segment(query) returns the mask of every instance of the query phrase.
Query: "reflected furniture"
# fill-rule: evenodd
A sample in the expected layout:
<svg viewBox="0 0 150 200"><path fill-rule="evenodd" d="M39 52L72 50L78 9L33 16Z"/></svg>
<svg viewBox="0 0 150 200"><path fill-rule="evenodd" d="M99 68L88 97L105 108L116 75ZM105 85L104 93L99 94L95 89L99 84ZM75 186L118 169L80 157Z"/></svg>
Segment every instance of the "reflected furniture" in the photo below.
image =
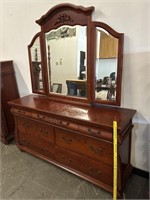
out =
<svg viewBox="0 0 150 200"><path fill-rule="evenodd" d="M41 83L40 77L40 73L41 69L40 68L41 62L36 61L32 61L33 70L34 78L34 86L35 90L41 90L41 88L42 88L40 83Z"/></svg>
<svg viewBox="0 0 150 200"><path fill-rule="evenodd" d="M67 86L68 91L67 94L73 96L77 96L77 87L76 83L72 82L69 81L68 83L66 80Z"/></svg>
<svg viewBox="0 0 150 200"><path fill-rule="evenodd" d="M7 144L13 140L14 139L15 123L14 118L11 112L10 111L10 106L8 105L8 101L9 101L19 98L18 88L17 86L14 69L13 66L13 61L11 60L7 60L9 61L4 61L0 62L0 66L1 90L1 131L0 138L3 143Z"/></svg>
<svg viewBox="0 0 150 200"><path fill-rule="evenodd" d="M99 22L92 22L91 18L95 7L90 7L86 8L81 6L76 6L68 3L56 5L52 8L36 22L41 26L41 32L35 35L32 41L28 47L30 67L33 91L35 93L19 99L9 102L12 108L12 112L15 117L16 127L16 137L17 145L20 149L49 162L78 176L112 193L113 191L113 121L116 120L118 124L117 133L118 131L117 140L118 150L117 155L118 161L117 180L118 198L122 195L123 189L132 171L132 166L130 162L131 147L132 119L136 110L122 108L112 105L119 105L121 97L121 81L122 63L123 35L116 32L106 24ZM117 38L118 49L117 56L117 66L115 63L115 68L117 72L116 85L116 99L100 100L95 98L96 82L97 81L95 64L96 60L96 49L98 36L96 36L98 28L103 28L113 36ZM74 39L79 42L81 38L75 39L76 32L71 33L71 37L67 35L56 40L55 32L60 33L60 28L67 34L70 29L75 26L75 30L79 30L84 33L80 35L82 40L86 39L86 49L86 75L86 80L78 80L77 77L73 79L71 78L73 70L72 69L65 71L65 66L68 69L74 65L67 65L72 58L78 63L77 56L80 52L75 52L74 57L60 57L57 44L58 40L62 42L70 40L70 45ZM33 72L33 66L32 61L35 61L34 56L31 55L35 48L39 49L40 55L38 61L41 61L41 68L43 85L43 89L39 90L34 87L35 78ZM74 84L74 90L68 91L73 95L68 95L64 91L65 88L62 86L62 93L58 93L52 92L51 85L56 82L56 78L60 78L59 83L65 82L66 86L70 84ZM78 95L77 88L84 89L86 96ZM47 40L49 34L55 38L51 43ZM67 78L60 74L60 69L67 74ZM74 66L74 72L80 71ZM108 73L114 72L111 67ZM53 55L56 45L57 51ZM72 52L72 48L66 50ZM86 37L84 37L86 29Z"/></svg>
<svg viewBox="0 0 150 200"><path fill-rule="evenodd" d="M82 97L86 97L86 80L66 80L66 81L68 92L67 94L70 95L74 95Z"/></svg>
<svg viewBox="0 0 150 200"><path fill-rule="evenodd" d="M52 92L59 93L63 92L62 91L62 84L58 83L53 83L52 88Z"/></svg>

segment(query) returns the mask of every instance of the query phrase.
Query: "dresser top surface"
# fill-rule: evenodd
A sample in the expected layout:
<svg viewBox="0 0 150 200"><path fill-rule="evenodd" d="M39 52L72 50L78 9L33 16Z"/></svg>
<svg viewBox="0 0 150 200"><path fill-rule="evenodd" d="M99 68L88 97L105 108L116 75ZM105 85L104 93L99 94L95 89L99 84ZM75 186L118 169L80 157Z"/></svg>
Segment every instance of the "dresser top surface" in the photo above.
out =
<svg viewBox="0 0 150 200"><path fill-rule="evenodd" d="M69 118L73 119L74 120L78 120L93 124L111 128L113 127L113 120L117 121L118 127L118 129L123 130L128 124L134 115L136 111L131 109L127 109L118 107L113 107L101 105L88 107L86 106L78 106L76 105L59 102L53 101L48 98L48 97L37 95L32 94L9 102L10 105L19 107L23 109L29 109L36 110L42 112Z"/></svg>

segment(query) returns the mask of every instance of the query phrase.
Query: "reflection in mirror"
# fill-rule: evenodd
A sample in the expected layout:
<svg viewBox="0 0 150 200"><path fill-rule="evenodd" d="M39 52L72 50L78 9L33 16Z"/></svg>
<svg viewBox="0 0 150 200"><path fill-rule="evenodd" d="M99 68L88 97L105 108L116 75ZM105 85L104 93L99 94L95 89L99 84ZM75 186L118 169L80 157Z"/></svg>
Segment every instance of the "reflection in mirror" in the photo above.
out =
<svg viewBox="0 0 150 200"><path fill-rule="evenodd" d="M41 64L41 55L40 42L39 37L37 37L30 49L31 57L31 61L32 69L33 85L34 90L39 91L43 91L43 82Z"/></svg>
<svg viewBox="0 0 150 200"><path fill-rule="evenodd" d="M48 70L49 86L49 92L57 94L72 96L76 96L85 98L87 93L86 89L87 79L86 75L87 73L86 59L87 45L87 37L86 32L87 30L85 26L75 25L77 26L62 26L45 34L46 41L47 57Z"/></svg>
<svg viewBox="0 0 150 200"><path fill-rule="evenodd" d="M101 28L97 27L96 28L96 46L97 44L96 51L96 68L95 73L96 79L95 98L100 100L111 101L115 101L116 99L116 89L117 85L116 84L117 72L118 52L118 39L114 37L109 33L105 30Z"/></svg>

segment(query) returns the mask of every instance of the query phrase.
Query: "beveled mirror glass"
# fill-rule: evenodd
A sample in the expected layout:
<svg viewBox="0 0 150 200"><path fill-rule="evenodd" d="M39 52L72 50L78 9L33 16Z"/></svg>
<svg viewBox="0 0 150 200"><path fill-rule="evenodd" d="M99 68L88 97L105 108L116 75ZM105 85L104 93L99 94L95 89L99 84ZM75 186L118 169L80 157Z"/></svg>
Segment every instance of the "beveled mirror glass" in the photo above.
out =
<svg viewBox="0 0 150 200"><path fill-rule="evenodd" d="M46 44L46 48L47 62L48 72L49 92L55 94L59 94L63 95L81 97L86 98L87 91L87 76L86 78L87 70L86 66L87 43L87 30L86 26L78 26L80 25L72 26L65 25L45 33Z"/></svg>
<svg viewBox="0 0 150 200"><path fill-rule="evenodd" d="M94 36L95 40L94 49L95 54L94 55L95 78L94 89L94 101L98 103L120 105L121 91L121 82L122 66L122 62L123 40L123 34L117 32L107 25L103 23L98 22L94 22Z"/></svg>
<svg viewBox="0 0 150 200"><path fill-rule="evenodd" d="M33 39L31 43L28 47L29 53L30 63L31 75L33 87L31 88L33 88L33 92L44 93L43 79L43 75L41 59L41 54L40 37L38 33Z"/></svg>

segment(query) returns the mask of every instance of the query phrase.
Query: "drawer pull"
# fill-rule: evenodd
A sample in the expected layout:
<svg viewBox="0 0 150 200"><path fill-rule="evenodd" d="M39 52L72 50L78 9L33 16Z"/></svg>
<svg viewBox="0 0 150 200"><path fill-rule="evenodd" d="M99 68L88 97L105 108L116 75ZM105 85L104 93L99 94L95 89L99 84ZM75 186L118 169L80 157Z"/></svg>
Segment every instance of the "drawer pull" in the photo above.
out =
<svg viewBox="0 0 150 200"><path fill-rule="evenodd" d="M93 130L92 128L88 128L88 132L91 134L101 134L101 130Z"/></svg>
<svg viewBox="0 0 150 200"><path fill-rule="evenodd" d="M25 115L25 111L19 110L18 109L18 113Z"/></svg>
<svg viewBox="0 0 150 200"><path fill-rule="evenodd" d="M24 122L23 125L25 128L29 128L31 126L29 124Z"/></svg>
<svg viewBox="0 0 150 200"><path fill-rule="evenodd" d="M100 153L104 150L101 148L94 148L93 146L89 146L90 150L91 150L96 153Z"/></svg>
<svg viewBox="0 0 150 200"><path fill-rule="evenodd" d="M40 129L40 133L42 134L46 134L47 136L48 132L46 129Z"/></svg>
<svg viewBox="0 0 150 200"><path fill-rule="evenodd" d="M43 115L38 114L37 117L39 119L45 119L45 116Z"/></svg>
<svg viewBox="0 0 150 200"><path fill-rule="evenodd" d="M72 138L68 138L62 137L63 140L68 143L72 143Z"/></svg>
<svg viewBox="0 0 150 200"><path fill-rule="evenodd" d="M89 172L93 173L97 172L95 170L94 171L92 167L89 167ZM100 169L99 171L98 169L97 174L100 175L101 173Z"/></svg>
<svg viewBox="0 0 150 200"><path fill-rule="evenodd" d="M69 122L60 121L60 124L65 126L69 125Z"/></svg>

